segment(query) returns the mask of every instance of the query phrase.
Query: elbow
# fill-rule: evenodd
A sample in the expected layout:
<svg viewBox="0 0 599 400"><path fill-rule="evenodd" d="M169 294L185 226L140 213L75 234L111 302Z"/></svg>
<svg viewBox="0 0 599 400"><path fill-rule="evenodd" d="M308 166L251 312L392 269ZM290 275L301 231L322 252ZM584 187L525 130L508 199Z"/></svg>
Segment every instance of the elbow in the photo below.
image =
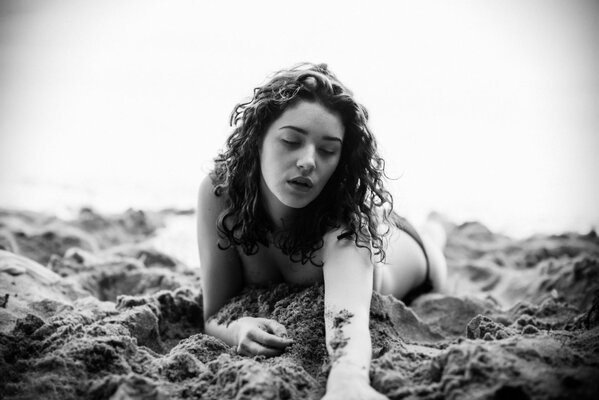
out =
<svg viewBox="0 0 599 400"><path fill-rule="evenodd" d="M215 309L214 311L211 307L209 307L205 304L204 303L203 312L203 318L204 326L207 326L210 321L213 320L217 313Z"/></svg>
<svg viewBox="0 0 599 400"><path fill-rule="evenodd" d="M215 319L216 314L212 314L204 313L203 328L203 332L206 334L213 336L217 336L217 335L214 328L218 325L218 322L216 318Z"/></svg>

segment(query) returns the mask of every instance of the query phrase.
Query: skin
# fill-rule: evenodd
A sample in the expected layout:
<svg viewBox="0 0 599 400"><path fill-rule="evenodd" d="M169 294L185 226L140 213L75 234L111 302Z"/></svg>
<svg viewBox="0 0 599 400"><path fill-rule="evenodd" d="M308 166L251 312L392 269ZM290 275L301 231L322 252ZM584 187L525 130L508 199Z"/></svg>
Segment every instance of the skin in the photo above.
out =
<svg viewBox="0 0 599 400"><path fill-rule="evenodd" d="M240 354L274 356L281 354L294 340L288 339L285 327L271 319L244 317L225 326L217 324L211 317L246 285L283 282L309 285L317 282L325 284L325 328L327 348L333 362L327 383L326 399L386 399L369 385L369 373L372 349L369 328L370 301L373 289L400 298L425 279L425 258L415 241L392 226L387 249L388 257L385 264L373 263L368 250L356 247L352 240L336 240L343 228L329 232L323 237L324 245L316 254L316 261L323 261L324 267L294 263L275 246L264 247L260 244L257 254L250 256L235 248L220 250L216 245L218 238L216 219L225 206L225 199L214 195L211 181L207 177L200 186L198 206L198 241L202 271L205 331L236 348ZM260 187L265 209L275 227L280 228L286 223L292 223L297 211L315 199L325 186L338 165L345 132L340 116L316 102L301 101L288 107L267 129L260 145L260 163L262 173ZM430 244L431 274L436 287L441 286L442 270L437 264L440 251ZM352 316L341 326L334 324L335 316L342 313ZM340 338L344 338L343 351L337 351L330 345ZM301 177L308 186L295 183Z"/></svg>
<svg viewBox="0 0 599 400"><path fill-rule="evenodd" d="M262 141L260 148L260 165L262 173L261 192L265 199L266 208L274 223L280 227L281 219L292 219L295 210L306 206L318 196L335 170L339 162L345 129L338 115L329 111L318 103L301 101L288 107L284 113L270 125ZM312 187L306 188L292 182L301 176Z"/></svg>

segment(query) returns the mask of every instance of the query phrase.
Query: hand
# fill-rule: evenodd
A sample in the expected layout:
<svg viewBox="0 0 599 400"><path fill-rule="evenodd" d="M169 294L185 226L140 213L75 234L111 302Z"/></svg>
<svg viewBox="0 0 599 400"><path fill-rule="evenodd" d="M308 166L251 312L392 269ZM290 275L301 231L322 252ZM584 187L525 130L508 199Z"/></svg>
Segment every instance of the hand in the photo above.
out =
<svg viewBox="0 0 599 400"><path fill-rule="evenodd" d="M250 356L259 355L263 355L269 357L280 355L285 349L289 345L293 343L292 339L287 338L287 333L285 327L276 321L264 318L244 317L236 321L237 329L237 353Z"/></svg>

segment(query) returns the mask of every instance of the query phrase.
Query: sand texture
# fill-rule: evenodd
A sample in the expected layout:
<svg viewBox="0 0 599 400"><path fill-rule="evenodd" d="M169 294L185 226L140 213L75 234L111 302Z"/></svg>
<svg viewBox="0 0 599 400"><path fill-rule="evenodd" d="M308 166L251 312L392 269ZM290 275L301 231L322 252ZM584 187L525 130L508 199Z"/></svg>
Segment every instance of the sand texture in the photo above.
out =
<svg viewBox="0 0 599 400"><path fill-rule="evenodd" d="M164 214L130 211L118 216L102 216L87 208L73 221L64 221L48 215L0 210L0 399L318 399L323 395L329 363L324 341L323 286L293 287L282 284L266 288L249 288L224 307L217 317L227 322L246 315L272 318L282 323L295 341L281 357L269 358L241 356L221 341L203 333L199 272L172 256L156 250L149 240L160 235ZM373 294L370 325L373 344L373 359L370 371L371 385L391 399L596 399L599 392L599 239L595 233L536 236L520 241L491 232L479 223L469 223L453 228L445 251L449 264L450 293L420 296L410 307L392 297Z"/></svg>

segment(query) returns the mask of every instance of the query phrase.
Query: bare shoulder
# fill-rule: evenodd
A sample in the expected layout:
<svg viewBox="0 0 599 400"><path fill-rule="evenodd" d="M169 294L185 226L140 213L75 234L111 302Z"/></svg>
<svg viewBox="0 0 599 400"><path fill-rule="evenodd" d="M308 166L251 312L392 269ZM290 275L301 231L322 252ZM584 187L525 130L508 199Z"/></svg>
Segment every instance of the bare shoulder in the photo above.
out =
<svg viewBox="0 0 599 400"><path fill-rule="evenodd" d="M206 176L200 184L198 192L197 213L199 223L209 224L213 225L216 221L219 215L226 207L224 196L217 196L214 189L214 186L210 177Z"/></svg>
<svg viewBox="0 0 599 400"><path fill-rule="evenodd" d="M214 191L214 187L210 177L206 176L200 184L198 193L197 214L197 237L200 248L200 258L209 251L212 252L212 243L218 242L217 222L220 214L225 208L225 201L222 196L217 196Z"/></svg>
<svg viewBox="0 0 599 400"><path fill-rule="evenodd" d="M369 253L367 248L357 246L354 239L354 235L348 235L349 230L344 227L338 227L327 232L323 237L323 258L331 260L331 257L336 257L342 254L349 256L356 256L369 258Z"/></svg>
<svg viewBox="0 0 599 400"><path fill-rule="evenodd" d="M217 196L214 190L214 186L210 177L211 176L206 176L201 182L199 187L198 194L198 206L203 208L206 207L224 207L224 200L222 196Z"/></svg>
<svg viewBox="0 0 599 400"><path fill-rule="evenodd" d="M342 239L345 232L348 230L342 227L338 227L329 231L323 236L323 240L324 244L323 247L325 248L328 246L334 245L338 245L339 241L343 242L347 242L350 240L346 240Z"/></svg>

